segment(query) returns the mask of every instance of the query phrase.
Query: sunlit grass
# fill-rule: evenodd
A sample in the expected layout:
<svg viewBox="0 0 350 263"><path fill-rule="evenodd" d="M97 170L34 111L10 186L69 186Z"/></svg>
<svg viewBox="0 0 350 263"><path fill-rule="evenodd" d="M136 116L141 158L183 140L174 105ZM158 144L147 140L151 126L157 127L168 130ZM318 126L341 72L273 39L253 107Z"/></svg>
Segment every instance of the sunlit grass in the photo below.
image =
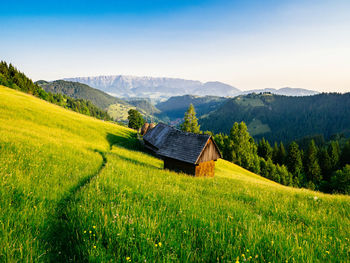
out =
<svg viewBox="0 0 350 263"><path fill-rule="evenodd" d="M131 106L127 105L119 104L121 103L117 103L109 106L107 112L108 110L108 113L114 120L119 121L127 121L128 113L129 110L132 109L136 109L136 107Z"/></svg>
<svg viewBox="0 0 350 263"><path fill-rule="evenodd" d="M201 261L207 262L220 261L284 262L347 262L349 255L349 198L342 196L331 196L308 191L285 187L261 178L225 161L218 161L216 177L212 178L194 178L162 170L162 163L156 158L116 146L107 156L108 162L106 167L98 178L77 195L74 203L69 212L78 239L77 246L85 248L80 250L79 259L110 261L111 260L124 261L128 257L137 262L172 261L186 262Z"/></svg>
<svg viewBox="0 0 350 263"><path fill-rule="evenodd" d="M220 160L216 164L216 174L214 178L196 178L163 170L162 161L139 150L138 142L131 130L69 111L16 91L0 87L0 261L36 261L66 262L70 261L119 262L237 262L348 262L350 254L350 200L349 196L329 195L307 190L285 187L249 172L233 164Z"/></svg>
<svg viewBox="0 0 350 263"><path fill-rule="evenodd" d="M44 257L48 250L47 240L43 239L43 234L51 227L47 223L55 212L58 201L66 195L82 180L95 175L102 163L102 155L97 151L105 151L109 149L110 144L107 138L112 134L126 138L132 134L129 130L66 110L30 96L0 86L0 205L1 209L0 218L0 261L15 261L19 259L34 261Z"/></svg>

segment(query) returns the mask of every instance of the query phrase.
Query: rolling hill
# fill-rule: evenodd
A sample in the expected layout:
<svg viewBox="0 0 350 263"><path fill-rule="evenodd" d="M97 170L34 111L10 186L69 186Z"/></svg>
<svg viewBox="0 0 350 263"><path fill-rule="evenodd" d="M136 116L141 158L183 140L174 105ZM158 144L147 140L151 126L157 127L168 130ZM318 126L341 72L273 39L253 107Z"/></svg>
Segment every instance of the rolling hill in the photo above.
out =
<svg viewBox="0 0 350 263"><path fill-rule="evenodd" d="M290 262L345 262L349 258L350 196L329 195L302 189L289 188L270 181L223 160L217 161L215 178L195 178L164 170L160 160L143 152L134 132L129 129L70 111L21 92L0 86L0 230L0 262L26 261L37 262L89 262L160 262L169 261L182 262L215 261Z"/></svg>
<svg viewBox="0 0 350 263"><path fill-rule="evenodd" d="M128 111L131 109L135 109L139 111L147 122L150 122L159 121L159 118L155 116L159 111L156 107L147 100L145 99L137 99L135 100L128 100L127 102L123 103L115 103L109 106L107 110L108 114L115 120L121 122L127 123L128 121Z"/></svg>
<svg viewBox="0 0 350 263"><path fill-rule="evenodd" d="M126 105L128 104L122 100L107 94L97 89L92 88L88 85L77 82L68 81L60 80L49 82L42 80L35 82L40 86L47 92L64 94L68 96L73 98L89 100L94 104L102 109L107 109L111 105L116 103Z"/></svg>
<svg viewBox="0 0 350 263"><path fill-rule="evenodd" d="M153 105L149 100L145 99L129 99L127 102L132 105L139 109L143 110L143 111L149 115L154 115L160 113L160 110Z"/></svg>
<svg viewBox="0 0 350 263"><path fill-rule="evenodd" d="M328 140L333 134L342 133L346 136L350 136L350 93L343 94L331 93L325 93L312 96L296 97L276 95L269 93L244 95L229 99L216 110L208 115L200 119L200 122L202 130L210 130L216 133L222 132L228 133L234 122L239 122L244 121L248 126L249 133L256 138L266 137L270 142L277 141L282 141L286 142L308 136L322 135Z"/></svg>
<svg viewBox="0 0 350 263"><path fill-rule="evenodd" d="M89 100L94 104L102 109L106 109L108 113L114 120L123 122L127 122L128 112L131 109L137 109L148 120L157 120L157 118L152 116L160 111L148 101L144 99L131 100L128 102L122 99L117 98L97 89L92 88L88 85L77 82L58 80L49 82L41 80L36 82L39 86L43 88L45 91L57 94L63 94L73 98Z"/></svg>

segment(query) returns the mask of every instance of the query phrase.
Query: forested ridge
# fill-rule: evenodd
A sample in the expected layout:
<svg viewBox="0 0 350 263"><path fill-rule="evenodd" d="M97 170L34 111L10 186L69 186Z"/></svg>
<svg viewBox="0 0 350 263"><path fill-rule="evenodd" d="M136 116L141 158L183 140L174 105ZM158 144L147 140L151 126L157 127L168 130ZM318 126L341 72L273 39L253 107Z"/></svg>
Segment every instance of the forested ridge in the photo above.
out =
<svg viewBox="0 0 350 263"><path fill-rule="evenodd" d="M350 139L338 138L316 145L314 140L310 138L305 150L301 149L297 142L293 141L286 146L281 141L279 144L275 142L272 147L269 142L263 138L256 142L250 135L244 122L239 123L235 122L228 135L220 133L215 135L210 132L206 132L212 134L214 139L221 151L224 159L230 161L264 177L285 185L297 187L303 187L330 193L337 193L350 194Z"/></svg>
<svg viewBox="0 0 350 263"><path fill-rule="evenodd" d="M220 105L224 103L227 99L223 97L211 96L203 96L203 97L191 95L185 95L183 96L175 96L170 98L166 101L158 103L156 106L161 111L158 115L162 118L168 118L172 120L179 118L182 118L184 114L191 103L196 109L196 111L199 116L206 114L219 108Z"/></svg>
<svg viewBox="0 0 350 263"><path fill-rule="evenodd" d="M343 94L335 93L325 93L312 96L298 97L294 97L275 95L268 93L263 94L251 94L227 100L219 109L200 119L200 124L204 130L209 130L215 133L229 133L233 123L243 121L247 124L250 134L256 139L266 138L270 141L281 141L288 143L294 140L302 138L306 136L321 135L328 141L332 135L343 133L347 136L350 135L350 93Z"/></svg>
<svg viewBox="0 0 350 263"><path fill-rule="evenodd" d="M95 89L85 84L70 81L60 80L49 82L41 80L35 83L40 86L46 91L52 93L66 95L72 98L79 99L83 99L91 101L95 105L102 109L106 109L112 104L117 103L121 103L128 104L122 100L109 95L106 93L97 89Z"/></svg>
<svg viewBox="0 0 350 263"><path fill-rule="evenodd" d="M264 177L287 186L300 187L331 193L337 193L350 194L350 140L340 136L332 138L329 142L319 140L317 146L313 139L309 138L302 141L304 145L306 145L305 149L301 149L295 140L285 147L283 142L271 144L263 138L257 142L249 133L245 122L235 122L230 130L228 134L219 133L215 134L209 131L203 132L212 135L221 152L224 159L234 163ZM179 128L185 132L198 133L203 133L200 128L194 107L191 103Z"/></svg>
<svg viewBox="0 0 350 263"><path fill-rule="evenodd" d="M96 106L88 100L80 99L76 99L60 94L54 94L50 92L46 92L43 88L36 84L23 73L19 71L11 64L1 61L0 64L0 85L1 85L27 93L68 109L90 116L100 119L107 120L111 120L110 116L108 115L106 111L102 110Z"/></svg>

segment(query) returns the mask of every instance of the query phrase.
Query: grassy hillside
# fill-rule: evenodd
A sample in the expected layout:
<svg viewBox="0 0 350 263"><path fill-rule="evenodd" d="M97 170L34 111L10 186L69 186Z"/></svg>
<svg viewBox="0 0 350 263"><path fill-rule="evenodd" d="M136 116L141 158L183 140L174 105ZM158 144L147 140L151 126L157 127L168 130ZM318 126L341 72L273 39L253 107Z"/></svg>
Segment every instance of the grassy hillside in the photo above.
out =
<svg viewBox="0 0 350 263"><path fill-rule="evenodd" d="M346 262L350 255L350 197L346 196L321 194L316 192L285 187L272 182L225 161L217 161L215 178L195 178L163 170L161 161L140 151L134 131L72 112L20 92L0 87L0 232L0 261L65 262L69 261L126 262L164 262L168 261L183 262L244 262Z"/></svg>
<svg viewBox="0 0 350 263"><path fill-rule="evenodd" d="M42 81L35 82L40 86L47 92L64 94L70 97L78 99L83 99L91 101L95 105L103 109L107 109L111 105L118 102L118 103L127 105L127 103L122 100L109 95L97 89L95 89L85 84L69 81L59 80L50 82Z"/></svg>
<svg viewBox="0 0 350 263"><path fill-rule="evenodd" d="M129 102L128 103L138 108L138 109L142 109L146 113L150 115L154 115L155 114L160 113L160 110L155 107L151 102L146 99L131 99L127 101Z"/></svg>
<svg viewBox="0 0 350 263"><path fill-rule="evenodd" d="M136 107L129 105L122 104L118 103L116 103L109 106L107 111L108 113L114 120L119 121L127 121L128 113L129 110L132 109L136 109Z"/></svg>
<svg viewBox="0 0 350 263"><path fill-rule="evenodd" d="M128 120L128 111L131 109L135 109L139 111L145 119L148 122L152 122L160 120L152 114L159 111L152 105L148 102L144 103L146 101L144 100L139 100L137 101L132 101L128 103L116 103L109 106L107 110L108 114L115 120L119 122L127 122Z"/></svg>

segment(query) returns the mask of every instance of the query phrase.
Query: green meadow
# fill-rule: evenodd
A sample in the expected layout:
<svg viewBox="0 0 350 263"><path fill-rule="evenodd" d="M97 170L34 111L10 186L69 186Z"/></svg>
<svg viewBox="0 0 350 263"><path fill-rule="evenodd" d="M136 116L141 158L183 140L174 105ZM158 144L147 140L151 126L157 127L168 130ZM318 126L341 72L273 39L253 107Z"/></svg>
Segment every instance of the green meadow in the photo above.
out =
<svg viewBox="0 0 350 263"><path fill-rule="evenodd" d="M330 195L308 190L285 187L254 174L224 160L216 162L216 174L214 178L196 178L163 170L162 161L144 152L133 131L124 127L94 119L62 108L17 91L0 86L0 262L350 262L350 196Z"/></svg>

